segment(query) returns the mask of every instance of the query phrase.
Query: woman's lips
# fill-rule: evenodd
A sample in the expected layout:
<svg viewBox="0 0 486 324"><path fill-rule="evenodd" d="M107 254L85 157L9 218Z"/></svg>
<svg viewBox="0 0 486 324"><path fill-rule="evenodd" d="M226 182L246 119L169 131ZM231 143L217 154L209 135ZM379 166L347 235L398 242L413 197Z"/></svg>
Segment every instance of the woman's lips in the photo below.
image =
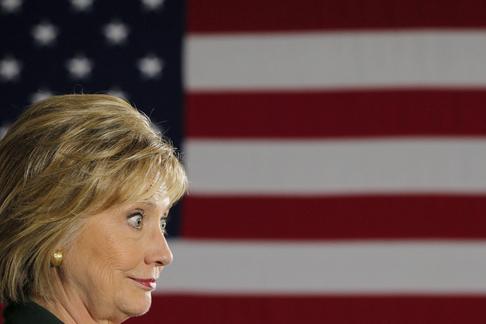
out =
<svg viewBox="0 0 486 324"><path fill-rule="evenodd" d="M154 290L156 287L156 280L154 279L143 279L131 277L128 277L140 285L147 290Z"/></svg>

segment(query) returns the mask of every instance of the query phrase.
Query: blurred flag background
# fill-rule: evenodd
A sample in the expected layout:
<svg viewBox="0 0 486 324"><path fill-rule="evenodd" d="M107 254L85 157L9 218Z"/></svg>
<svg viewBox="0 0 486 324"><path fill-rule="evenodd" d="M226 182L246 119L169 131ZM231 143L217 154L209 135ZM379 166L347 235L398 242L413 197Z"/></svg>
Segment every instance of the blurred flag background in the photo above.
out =
<svg viewBox="0 0 486 324"><path fill-rule="evenodd" d="M126 1L72 0L40 1L0 0L0 59L1 121L4 130L26 104L52 94L106 92L124 97L149 114L181 150L190 180L190 193L171 214L169 238L176 259L161 276L150 313L128 323L484 323L486 300L486 1L311 0L289 1L156 0Z"/></svg>

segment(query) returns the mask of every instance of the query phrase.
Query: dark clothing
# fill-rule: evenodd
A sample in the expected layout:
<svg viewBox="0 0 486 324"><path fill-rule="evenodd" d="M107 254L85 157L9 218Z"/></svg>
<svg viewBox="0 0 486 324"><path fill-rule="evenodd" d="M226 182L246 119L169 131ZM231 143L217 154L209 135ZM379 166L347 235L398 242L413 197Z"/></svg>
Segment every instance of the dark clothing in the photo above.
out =
<svg viewBox="0 0 486 324"><path fill-rule="evenodd" d="M3 312L4 318L4 324L61 324L64 322L61 321L50 312L44 308L37 304L33 302L28 302L23 304L11 304L6 307Z"/></svg>

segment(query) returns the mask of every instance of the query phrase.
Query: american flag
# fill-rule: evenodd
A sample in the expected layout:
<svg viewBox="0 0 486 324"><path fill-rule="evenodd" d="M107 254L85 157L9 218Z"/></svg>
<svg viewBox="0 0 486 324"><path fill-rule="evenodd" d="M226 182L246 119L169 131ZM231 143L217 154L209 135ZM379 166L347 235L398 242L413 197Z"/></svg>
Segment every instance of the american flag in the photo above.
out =
<svg viewBox="0 0 486 324"><path fill-rule="evenodd" d="M175 260L162 276L149 313L131 323L485 323L486 297L486 82L486 1L311 0L289 1L155 0L118 2L78 0L53 2L5 0L1 2L2 38L0 69L2 95L2 120L7 126L25 103L49 93L110 91L124 96L151 115L182 150L191 185L181 209L172 213L169 232Z"/></svg>

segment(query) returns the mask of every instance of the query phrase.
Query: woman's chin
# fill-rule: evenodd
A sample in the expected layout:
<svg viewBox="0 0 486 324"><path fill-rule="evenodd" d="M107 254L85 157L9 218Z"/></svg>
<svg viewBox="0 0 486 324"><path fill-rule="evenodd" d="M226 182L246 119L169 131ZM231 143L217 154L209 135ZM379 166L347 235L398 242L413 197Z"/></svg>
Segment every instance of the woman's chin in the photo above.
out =
<svg viewBox="0 0 486 324"><path fill-rule="evenodd" d="M130 317L135 316L140 316L148 312L150 308L151 304L151 293L146 293L142 295L144 296L139 296L131 298L122 303L122 311Z"/></svg>

